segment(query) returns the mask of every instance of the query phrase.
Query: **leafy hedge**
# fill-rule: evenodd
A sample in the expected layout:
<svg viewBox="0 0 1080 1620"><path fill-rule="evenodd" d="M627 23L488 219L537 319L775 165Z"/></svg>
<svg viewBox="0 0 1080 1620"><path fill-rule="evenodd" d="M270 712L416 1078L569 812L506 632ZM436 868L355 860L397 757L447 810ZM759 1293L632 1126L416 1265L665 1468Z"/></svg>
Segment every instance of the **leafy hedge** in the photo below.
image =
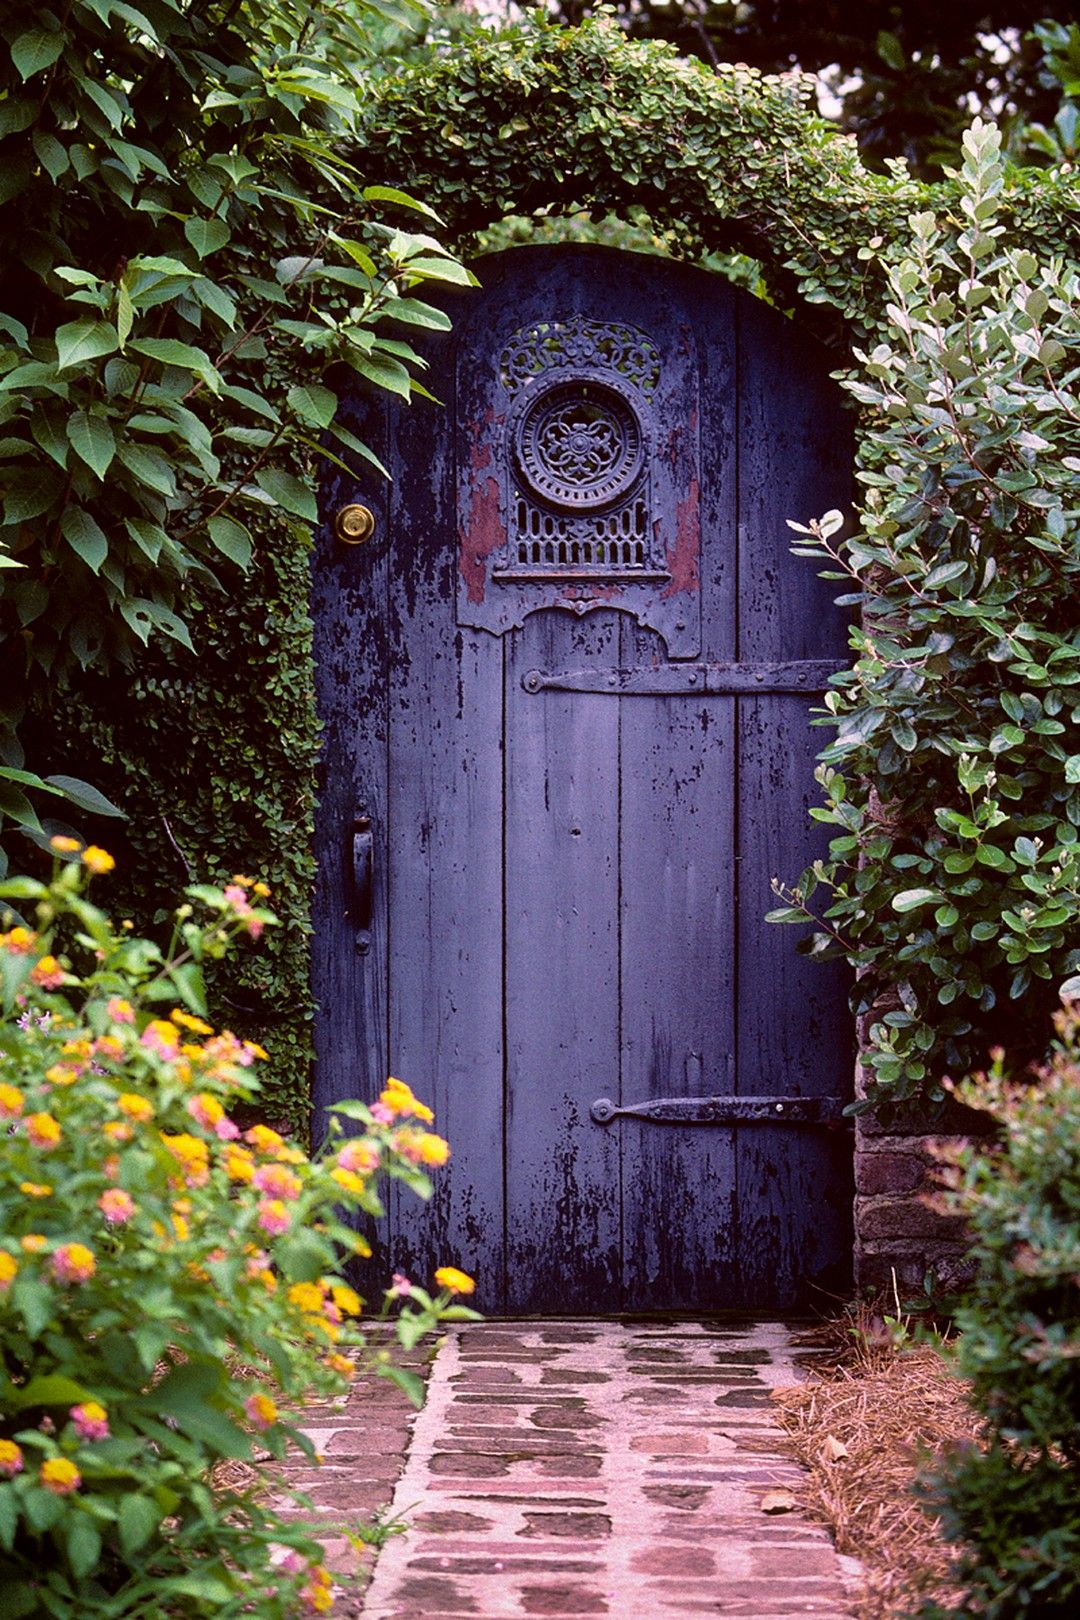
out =
<svg viewBox="0 0 1080 1620"><path fill-rule="evenodd" d="M827 699L837 736L821 753L827 806L812 813L838 830L827 860L808 870L775 921L822 921L812 949L823 955L843 953L858 970L858 1010L869 1015L868 1100L881 1108L917 1095L940 1103L942 1072L966 1073L996 1041L1022 1061L1043 1050L1062 981L1080 965L1080 637L1078 626L1080 421L1080 274L1075 266L1011 244L1002 219L1003 167L998 129L977 124L965 136L960 192L961 228L928 211L913 217L911 242L882 255L892 293L879 343L860 357L862 379L846 384L863 408L865 502L860 533L834 539L839 519L804 530L803 552L826 560L862 619L851 635L857 662Z"/></svg>
<svg viewBox="0 0 1080 1620"><path fill-rule="evenodd" d="M964 1102L991 1115L1000 1143L990 1153L966 1147L949 1170L941 1204L950 1213L963 1215L971 1227L979 1267L970 1297L958 1314L959 1335L951 1357L956 1371L971 1382L973 1403L986 1420L984 1443L952 1458L925 1493L949 1540L959 1545L959 1576L967 1595L956 1607L925 1609L925 1620L967 1615L993 1620L1067 1620L1080 1606L1080 1118L1080 1005L1072 1001L1056 1017L1056 1037L1049 1060L1022 1084L1007 1081L1000 1051L990 1074L961 1088Z"/></svg>

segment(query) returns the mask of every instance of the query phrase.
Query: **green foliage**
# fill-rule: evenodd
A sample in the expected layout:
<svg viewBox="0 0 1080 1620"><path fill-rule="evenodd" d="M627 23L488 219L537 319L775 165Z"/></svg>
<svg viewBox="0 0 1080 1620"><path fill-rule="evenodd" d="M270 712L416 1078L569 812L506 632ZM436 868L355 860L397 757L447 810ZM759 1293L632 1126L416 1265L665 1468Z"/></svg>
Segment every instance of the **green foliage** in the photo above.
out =
<svg viewBox="0 0 1080 1620"><path fill-rule="evenodd" d="M808 871L774 920L799 922L817 910L825 926L810 944L821 955L842 951L858 970L859 1010L869 1014L868 1101L880 1106L921 1094L941 1100L940 1074L972 1067L995 1038L1026 1054L1041 1050L1058 981L1080 961L1075 945L1080 899L1080 647L1076 618L1080 404L1074 391L1080 357L1077 270L1006 245L1000 216L1003 173L998 130L976 123L965 138L960 230L926 211L912 218L912 246L886 260L892 298L881 342L860 357L864 379L847 385L865 410L862 481L867 490L861 532L841 542L831 538L840 519L815 525L796 550L837 564L826 577L848 580L862 619L851 635L857 662L826 700L837 736L821 755L827 806L812 813L836 829L829 858Z"/></svg>
<svg viewBox="0 0 1080 1620"><path fill-rule="evenodd" d="M960 1544L959 1575L968 1595L957 1608L927 1610L925 1615L979 1615L988 1620L1064 1620L1080 1606L1080 1277L1080 1007L1072 1002L1056 1018L1058 1037L1049 1060L1025 1086L1005 1082L1000 1052L992 1073L960 1088L963 1101L992 1115L1000 1131L1000 1144L989 1152L966 1147L948 1173L942 1205L970 1222L979 1269L972 1294L959 1315L954 1367L971 1383L973 1402L986 1421L985 1444L953 1458L927 1493L949 1539Z"/></svg>
<svg viewBox="0 0 1080 1620"><path fill-rule="evenodd" d="M773 73L795 67L825 80L842 129L855 135L867 162L904 155L916 172L927 173L952 160L964 129L974 113L1002 118L1020 128L1047 115L1047 91L1028 29L1052 17L1069 22L1076 8L1071 0L957 0L946 6L935 0L874 0L857 6L847 0L741 0L735 5L703 0L614 0L614 14L634 39L669 39L683 53L711 63L739 61ZM592 0L555 0L554 15L575 24L597 7Z"/></svg>
<svg viewBox="0 0 1080 1620"><path fill-rule="evenodd" d="M430 209L392 189L369 185L337 149L356 131L366 43L356 21L366 3L324 9L310 0L246 0L245 5L150 0L140 9L103 0L71 0L60 15L38 0L18 0L3 11L0 67L3 197L0 417L4 496L0 540L24 569L3 575L5 626L33 673L55 682L109 659L132 664L153 635L190 648L190 592L233 583L251 563L253 518L270 507L302 535L317 515L306 469L313 457L370 461L370 453L335 420L334 367L408 399L421 366L404 335L408 324L433 318L413 294L428 283L469 279L431 236L383 224L385 210L430 216ZM267 373L291 379L288 391L265 387Z"/></svg>
<svg viewBox="0 0 1080 1620"><path fill-rule="evenodd" d="M75 858L61 837L51 883L16 877L0 885L0 900L34 907L37 927L16 926L0 936L0 1116L6 1121L0 1187L0 1570L6 1614L62 1620L151 1613L285 1616L318 1610L314 1594L328 1581L312 1534L244 1487L211 1486L210 1471L220 1460L252 1458L252 1430L273 1460L312 1445L276 1405L340 1393L359 1365L399 1382L409 1376L368 1343L357 1322L362 1303L340 1269L368 1247L355 1231L357 1217L381 1214L379 1185L389 1177L428 1197L426 1166L445 1162L446 1144L419 1123L432 1115L400 1082L388 1086L379 1109L343 1102L354 1135L333 1122L328 1149L314 1161L264 1125L242 1135L230 1112L259 1091L253 1068L262 1050L205 1024L204 966L224 955L239 934L256 937L275 919L261 904L262 883L190 887L166 950L115 927L86 894L91 873L108 872L112 857L92 846ZM436 1275L437 1294L413 1286L396 1318L397 1338L409 1348L442 1321L472 1315L450 1301L471 1282L449 1267Z"/></svg>
<svg viewBox="0 0 1080 1620"><path fill-rule="evenodd" d="M1032 33L1044 51L1043 81L1046 87L1060 93L1061 99L1052 122L1045 124L1035 121L1023 123L1010 132L1009 148L1012 153L1027 160L1057 165L1075 162L1080 153L1080 25L1048 22L1036 27Z"/></svg>

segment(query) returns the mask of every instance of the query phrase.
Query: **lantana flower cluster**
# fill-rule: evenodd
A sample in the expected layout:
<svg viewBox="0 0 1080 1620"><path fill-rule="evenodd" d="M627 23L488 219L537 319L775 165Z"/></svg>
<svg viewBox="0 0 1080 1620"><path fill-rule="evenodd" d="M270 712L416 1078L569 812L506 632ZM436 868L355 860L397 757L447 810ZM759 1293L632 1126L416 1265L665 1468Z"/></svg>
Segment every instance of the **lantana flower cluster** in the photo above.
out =
<svg viewBox="0 0 1080 1620"><path fill-rule="evenodd" d="M16 877L0 884L0 1479L0 1585L25 1615L128 1614L150 1568L156 1602L170 1614L204 1613L205 1581L270 1620L328 1610L334 1590L310 1534L240 1490L208 1488L214 1463L300 1447L315 1461L310 1444L287 1414L308 1396L338 1394L361 1367L409 1383L409 1375L366 1348L366 1304L352 1271L371 1253L358 1227L381 1212L379 1182L391 1175L427 1196L429 1170L445 1163L450 1147L432 1129L432 1114L403 1081L391 1079L375 1103L343 1102L323 1151L314 1157L257 1118L261 1045L213 1025L206 1012L202 965L273 923L265 885L245 877L189 890L167 950L112 925L87 892L114 864L106 851L61 838L51 883ZM448 1317L472 1315L454 1299L473 1288L467 1274L446 1266L431 1291L412 1283L375 1289L377 1316L394 1306L399 1337L408 1346Z"/></svg>

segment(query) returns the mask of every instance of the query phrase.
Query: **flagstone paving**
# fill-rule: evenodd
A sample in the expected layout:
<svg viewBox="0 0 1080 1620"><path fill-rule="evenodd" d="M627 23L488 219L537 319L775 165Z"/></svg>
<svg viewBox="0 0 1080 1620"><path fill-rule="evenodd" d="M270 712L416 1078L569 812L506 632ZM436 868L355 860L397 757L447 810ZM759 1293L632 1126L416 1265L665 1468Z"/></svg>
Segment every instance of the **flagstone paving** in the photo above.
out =
<svg viewBox="0 0 1080 1620"><path fill-rule="evenodd" d="M454 1331L438 1354L393 1499L392 1513L405 1515L411 1530L384 1545L363 1601L343 1591L341 1612L375 1620L507 1620L543 1616L619 1616L621 1620L663 1620L703 1615L752 1616L754 1620L845 1620L854 1613L844 1566L827 1534L784 1498L804 1477L785 1447L768 1392L796 1377L788 1331L778 1324L551 1322L473 1324ZM318 1483L326 1505L364 1491L349 1470L377 1467L345 1440L349 1457Z"/></svg>

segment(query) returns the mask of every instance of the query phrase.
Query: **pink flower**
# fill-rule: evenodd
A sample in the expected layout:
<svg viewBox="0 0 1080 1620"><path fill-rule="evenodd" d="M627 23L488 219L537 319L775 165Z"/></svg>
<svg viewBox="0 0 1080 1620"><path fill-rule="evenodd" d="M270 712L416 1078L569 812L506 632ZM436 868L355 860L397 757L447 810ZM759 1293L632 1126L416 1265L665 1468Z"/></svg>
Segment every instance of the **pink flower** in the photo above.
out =
<svg viewBox="0 0 1080 1620"><path fill-rule="evenodd" d="M126 1192L117 1188L110 1188L103 1192L97 1202L107 1223L111 1225L123 1225L135 1214L135 1204Z"/></svg>
<svg viewBox="0 0 1080 1620"><path fill-rule="evenodd" d="M380 1102L374 1102L370 1108L370 1112L373 1119L379 1123L386 1124L392 1123L395 1117L392 1111L384 1104Z"/></svg>
<svg viewBox="0 0 1080 1620"><path fill-rule="evenodd" d="M352 1172L361 1173L370 1172L377 1168L379 1161L379 1153L378 1144L360 1139L353 1139L345 1144L338 1153L337 1160L339 1166Z"/></svg>
<svg viewBox="0 0 1080 1620"><path fill-rule="evenodd" d="M412 1289L411 1281L403 1273L395 1272L392 1279L392 1284L388 1292L397 1297L404 1298L410 1296Z"/></svg>
<svg viewBox="0 0 1080 1620"><path fill-rule="evenodd" d="M218 1139L225 1141L230 1141L238 1139L240 1135L239 1127L227 1116L223 1116L214 1127L214 1132Z"/></svg>
<svg viewBox="0 0 1080 1620"><path fill-rule="evenodd" d="M134 1023L135 1015L133 1007L126 999L114 997L109 999L106 1005L106 1010L110 1019L116 1023L129 1025Z"/></svg>
<svg viewBox="0 0 1080 1620"><path fill-rule="evenodd" d="M58 1281L64 1283L85 1283L95 1275L96 1261L93 1252L79 1242L58 1247L51 1256L51 1263L54 1274Z"/></svg>
<svg viewBox="0 0 1080 1620"><path fill-rule="evenodd" d="M301 1555L296 1549L277 1544L270 1544L268 1549L271 1566L287 1573L298 1573L305 1568L305 1561Z"/></svg>
<svg viewBox="0 0 1080 1620"><path fill-rule="evenodd" d="M256 1170L253 1180L256 1188L272 1199L289 1200L297 1198L302 1190L302 1183L296 1174L283 1165L277 1164L262 1165Z"/></svg>
<svg viewBox="0 0 1080 1620"><path fill-rule="evenodd" d="M258 1225L271 1236L278 1236L288 1230L290 1223L289 1213L285 1205L278 1199L262 1199L258 1206Z"/></svg>
<svg viewBox="0 0 1080 1620"><path fill-rule="evenodd" d="M141 1044L153 1051L163 1059L170 1060L176 1058L179 1052L179 1032L168 1020L155 1019L147 1026L140 1038Z"/></svg>
<svg viewBox="0 0 1080 1620"><path fill-rule="evenodd" d="M70 1408L70 1416L77 1434L81 1440L89 1442L103 1440L109 1437L110 1431L105 1409L96 1402L87 1402Z"/></svg>

